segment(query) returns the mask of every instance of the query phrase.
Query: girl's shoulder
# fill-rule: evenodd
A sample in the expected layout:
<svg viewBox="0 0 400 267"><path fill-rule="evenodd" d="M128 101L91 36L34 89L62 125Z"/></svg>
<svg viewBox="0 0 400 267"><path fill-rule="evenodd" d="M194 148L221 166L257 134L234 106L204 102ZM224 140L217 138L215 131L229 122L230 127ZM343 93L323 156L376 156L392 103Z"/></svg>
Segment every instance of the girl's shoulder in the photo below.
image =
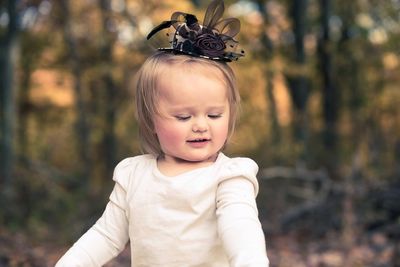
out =
<svg viewBox="0 0 400 267"><path fill-rule="evenodd" d="M257 179L258 166L255 161L249 158L243 157L239 157L229 158L222 154L222 158L218 160L220 165L219 167L218 180L218 184L221 185L226 184L223 182L236 178L244 179L250 182L253 186L255 195L258 195L259 185Z"/></svg>
<svg viewBox="0 0 400 267"><path fill-rule="evenodd" d="M249 158L245 157L228 157L221 153L220 157L217 161L222 176L231 176L229 177L236 176L256 176L259 168L258 167L257 163L253 160Z"/></svg>
<svg viewBox="0 0 400 267"><path fill-rule="evenodd" d="M139 155L131 157L126 158L122 160L116 165L115 169L117 170L131 167L138 164L147 163L152 161L156 158L152 155L148 154L142 154L144 155Z"/></svg>
<svg viewBox="0 0 400 267"><path fill-rule="evenodd" d="M132 157L129 157L122 160L117 164L114 170L113 179L115 181L121 183L125 183L129 181L131 179L129 179L136 171L141 170L146 170L152 164L154 164L155 158L154 156L147 154L143 154L145 155L140 155Z"/></svg>

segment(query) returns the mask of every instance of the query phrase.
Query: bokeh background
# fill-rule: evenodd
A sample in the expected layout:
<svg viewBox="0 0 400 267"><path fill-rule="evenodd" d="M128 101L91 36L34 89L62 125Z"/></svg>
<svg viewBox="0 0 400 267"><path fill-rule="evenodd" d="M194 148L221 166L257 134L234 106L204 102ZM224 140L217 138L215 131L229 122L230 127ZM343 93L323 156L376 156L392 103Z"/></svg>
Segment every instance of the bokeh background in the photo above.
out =
<svg viewBox="0 0 400 267"><path fill-rule="evenodd" d="M226 0L225 17L238 17L242 24L239 40L247 56L231 65L236 73L243 101L240 122L227 154L253 157L259 165L260 192L258 197L259 213L267 239L267 247L272 266L400 266L400 25L400 0ZM55 262L76 239L91 226L102 213L112 188L112 170L121 159L140 153L133 104L132 78L146 57L155 49L145 38L150 29L169 17L174 10L196 14L201 21L209 0L0 0L0 106L1 149L0 198L0 266L53 266ZM106 266L129 266L129 251L127 250Z"/></svg>

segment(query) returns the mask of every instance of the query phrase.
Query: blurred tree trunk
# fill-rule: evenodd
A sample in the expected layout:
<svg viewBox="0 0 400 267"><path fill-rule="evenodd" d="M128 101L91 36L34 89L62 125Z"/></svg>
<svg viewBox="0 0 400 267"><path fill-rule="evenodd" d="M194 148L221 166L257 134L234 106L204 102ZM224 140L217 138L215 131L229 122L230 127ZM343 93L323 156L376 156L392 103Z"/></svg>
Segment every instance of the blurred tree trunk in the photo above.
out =
<svg viewBox="0 0 400 267"><path fill-rule="evenodd" d="M21 71L19 76L20 84L18 102L19 121L18 134L17 148L22 160L20 163L25 164L27 159L30 159L31 153L29 145L29 137L28 124L34 108L30 98L31 80L31 76L37 65L40 61L42 53L46 47L46 43L45 38L37 33L33 33L29 31L24 31L20 37L20 56L21 54L20 67Z"/></svg>
<svg viewBox="0 0 400 267"><path fill-rule="evenodd" d="M277 107L274 89L274 83L273 83L275 76L273 62L272 64L274 50L273 46L269 37L265 31L263 31L261 38L264 50L263 51L262 58L266 61L267 65L265 72L266 79L267 81L266 92L269 110L269 117L271 124L270 129L272 136L272 145L279 145L280 141L280 127L278 122L277 111ZM256 2L258 9L261 14L263 18L263 28L266 29L268 21L268 16L266 8L266 2L263 0L257 0Z"/></svg>
<svg viewBox="0 0 400 267"><path fill-rule="evenodd" d="M295 41L295 51L294 60L295 64L293 64L286 76L292 101L294 105L293 119L294 127L294 138L298 143L303 145L303 149L300 152L300 160L305 162L308 154L308 138L307 105L309 94L309 78L306 71L306 57L305 53L304 40L306 29L307 8L308 2L307 0L297 0L292 2L291 11L292 16Z"/></svg>
<svg viewBox="0 0 400 267"><path fill-rule="evenodd" d="M28 130L27 132L29 115L31 112L31 105L29 99L29 92L31 84L31 75L33 68L34 61L28 59L23 61L21 65L21 69L22 71L21 76L21 80L19 101L19 116L20 118L18 130L18 144L19 150L24 159L29 159L28 138ZM22 56L26 59L31 55L24 55L21 50ZM25 44L29 44L26 41ZM22 41L22 46L24 44Z"/></svg>
<svg viewBox="0 0 400 267"><path fill-rule="evenodd" d="M91 163L89 155L89 131L86 114L85 104L82 87L81 75L83 70L76 38L74 36L72 30L72 16L70 6L71 2L67 0L59 1L61 9L63 12L63 31L64 39L67 45L68 63L72 72L74 83L73 90L74 88L75 99L76 119L75 126L77 138L77 147L81 171L81 175L86 179L81 179L86 182L90 175Z"/></svg>
<svg viewBox="0 0 400 267"><path fill-rule="evenodd" d="M100 0L100 5L102 18L103 30L102 34L103 38L100 48L100 54L101 60L106 68L102 70L101 78L102 84L102 88L104 91L104 95L105 99L100 100L103 105L104 115L104 122L102 146L104 154L102 155L104 163L106 177L110 177L115 166L116 162L116 152L115 125L117 93L118 93L117 87L114 79L112 75L113 63L113 49L116 38L114 33L110 32L110 25L112 25L111 3L110 0Z"/></svg>
<svg viewBox="0 0 400 267"><path fill-rule="evenodd" d="M7 10L9 18L8 26L4 33L0 37L0 92L1 110L0 114L1 132L1 148L0 163L1 171L0 184L3 192L1 193L11 190L13 168L15 161L15 151L14 140L17 117L16 106L17 87L15 77L15 71L18 59L19 47L18 33L19 33L18 23L17 2L16 0L9 0L7 3Z"/></svg>
<svg viewBox="0 0 400 267"><path fill-rule="evenodd" d="M338 48L341 53L337 65L337 76L341 78L337 82L338 86L346 95L347 99L345 105L349 110L352 128L352 134L351 139L360 141L358 137L362 135L365 130L363 126L362 116L359 115L363 106L367 101L365 93L365 90L361 90L362 86L362 67L361 63L363 54L359 52L359 45L360 45L352 32L353 25L355 25L354 18L358 10L357 3L347 3L345 6L345 1L342 2L338 3L338 7L342 7L340 11L343 23L340 41L339 40ZM354 151L357 147L359 142L357 143L352 143Z"/></svg>
<svg viewBox="0 0 400 267"><path fill-rule="evenodd" d="M333 45L331 41L329 21L331 16L331 0L320 0L321 21L322 31L318 44L319 60L322 79L322 84L324 120L325 124L323 138L325 148L330 152L326 154L327 158L325 164L329 169L332 177L335 179L337 176L335 172L337 164L336 152L337 138L337 132L336 127L338 115L339 102L338 91L334 84L333 77L333 65L332 61Z"/></svg>

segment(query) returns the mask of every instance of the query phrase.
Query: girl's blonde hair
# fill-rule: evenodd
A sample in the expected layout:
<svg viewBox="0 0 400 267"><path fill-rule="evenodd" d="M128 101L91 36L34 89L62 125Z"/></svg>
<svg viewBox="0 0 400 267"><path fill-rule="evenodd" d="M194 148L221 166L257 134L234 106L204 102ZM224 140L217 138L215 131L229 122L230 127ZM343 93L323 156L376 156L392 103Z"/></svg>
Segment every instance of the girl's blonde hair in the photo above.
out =
<svg viewBox="0 0 400 267"><path fill-rule="evenodd" d="M218 62L206 59L184 55L173 54L169 52L160 51L149 57L144 63L136 75L134 84L135 88L135 111L139 126L139 137L143 152L152 154L156 156L162 156L163 154L156 134L154 130L154 125L153 120L155 115L159 114L157 106L158 100L158 94L157 85L159 76L164 68L178 67L182 67L182 75L185 75L185 70L191 70L196 67L206 69L210 69L210 75L216 71L221 73L217 77L222 77L227 89L227 93L230 109L228 139L232 136L234 129L240 103L240 96L236 85L235 76L231 68L224 62Z"/></svg>

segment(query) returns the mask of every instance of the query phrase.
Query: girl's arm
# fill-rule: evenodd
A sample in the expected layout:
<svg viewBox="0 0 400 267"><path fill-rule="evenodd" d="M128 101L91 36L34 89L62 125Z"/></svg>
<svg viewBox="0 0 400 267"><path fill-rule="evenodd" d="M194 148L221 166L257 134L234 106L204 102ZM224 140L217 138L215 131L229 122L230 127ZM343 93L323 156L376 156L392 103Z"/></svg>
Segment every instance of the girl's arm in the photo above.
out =
<svg viewBox="0 0 400 267"><path fill-rule="evenodd" d="M111 194L110 199L103 214L93 227L92 227L71 247L61 259L57 262L56 267L97 267L102 266L115 257L123 250L129 238L128 231L128 222L126 214L126 204L125 197L126 193L122 186L117 182Z"/></svg>
<svg viewBox="0 0 400 267"><path fill-rule="evenodd" d="M255 198L257 187L257 180L252 181L246 177L242 176L224 180L219 185L217 192L217 209L218 229L221 240L230 262L230 266L239 267L264 267L269 266L269 263L266 252L265 240L258 214Z"/></svg>

